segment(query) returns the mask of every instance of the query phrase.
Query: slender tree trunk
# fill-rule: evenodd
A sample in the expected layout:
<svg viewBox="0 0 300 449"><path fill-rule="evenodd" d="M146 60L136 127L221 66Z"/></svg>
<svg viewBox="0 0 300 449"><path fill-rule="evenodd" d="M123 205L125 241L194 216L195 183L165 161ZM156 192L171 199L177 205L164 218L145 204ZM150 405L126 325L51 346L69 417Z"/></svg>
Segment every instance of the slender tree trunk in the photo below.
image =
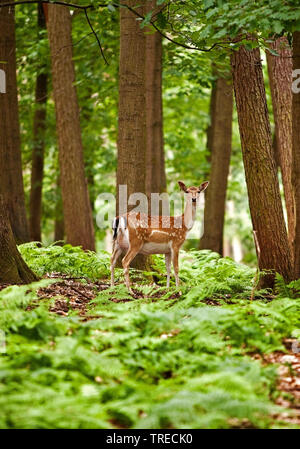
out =
<svg viewBox="0 0 300 449"><path fill-rule="evenodd" d="M295 211L294 198L292 186L292 92L291 88L292 78L292 65L291 50L287 38L284 36L277 39L271 46L280 56L275 56L268 52L267 53L268 68L271 92L275 125L276 147L276 151L278 155L279 163L281 169L287 215L289 240L291 251L293 250L293 243L295 235Z"/></svg>
<svg viewBox="0 0 300 449"><path fill-rule="evenodd" d="M2 195L0 195L0 282L7 283L29 283L37 280L37 277L26 264L22 258L16 246L15 240L12 231L5 203Z"/></svg>
<svg viewBox="0 0 300 449"><path fill-rule="evenodd" d="M233 52L231 57L233 79L244 164L253 229L256 233L258 246L258 261L260 270L271 270L260 278L260 287L274 287L274 271L278 272L287 280L291 279L292 264L284 218L275 163L273 155L271 133L267 107L260 53L258 48L248 51L243 46L237 51Z"/></svg>
<svg viewBox="0 0 300 449"><path fill-rule="evenodd" d="M163 123L162 92L162 37L157 31L155 34L146 34L146 120L147 134L146 157L146 186L148 197L152 192L160 193L166 190L166 180L164 158ZM151 9L155 7L156 2L154 1L151 6Z"/></svg>
<svg viewBox="0 0 300 449"><path fill-rule="evenodd" d="M128 198L131 193L139 192L146 193L146 184L145 180L146 170L146 107L145 84L145 36L143 31L140 27L140 22L136 20L136 16L126 8L120 8L120 56L119 79L119 112L118 135L118 156L117 179L117 215L125 205L120 204L121 208L119 208L120 199L118 190L120 185L127 185ZM138 255L135 259L134 263L135 267L141 269L145 268L146 256ZM130 0L125 3L132 8L136 6L135 0ZM142 1L138 11L143 13L145 2Z"/></svg>
<svg viewBox="0 0 300 449"><path fill-rule="evenodd" d="M85 171L88 184L90 201L91 205L92 212L94 215L95 207L96 195L94 173L94 157L89 154L89 148L86 147L84 150L84 157ZM86 107L82 108L82 112L81 116L82 120L82 123L89 123L91 119L93 111L93 108ZM87 95L83 98L82 102L82 106L85 104L89 103L93 93L93 89L92 86L87 86ZM72 19L73 21L73 16Z"/></svg>
<svg viewBox="0 0 300 449"><path fill-rule="evenodd" d="M210 249L222 255L223 251L223 234L226 196L227 184L227 180L229 171L231 148L232 130L233 94L232 87L232 83L224 78L218 78L212 90L211 127L208 135L211 154L211 162L210 185L205 198L204 223L204 233L200 241L200 249Z"/></svg>
<svg viewBox="0 0 300 449"><path fill-rule="evenodd" d="M19 125L18 105L16 71L15 30L14 6L1 9L0 20L0 68L4 70L6 74L6 93L0 95L0 193L3 195L8 208L8 212L13 232L18 243L29 241L29 231L26 213L22 171L21 149ZM0 4L5 2L0 0Z"/></svg>
<svg viewBox="0 0 300 449"><path fill-rule="evenodd" d="M207 139L206 144L206 148L208 152L207 159L207 160L211 165L211 155L213 144L212 146L213 126L213 120L215 108L216 99L217 87L217 81L216 79L213 83L211 92L210 103L209 108L210 122L206 130L206 135ZM215 71L214 67L213 69L213 73ZM207 173L208 177L209 173Z"/></svg>
<svg viewBox="0 0 300 449"><path fill-rule="evenodd" d="M30 219L29 223L30 227L30 234L31 240L37 241L41 241L41 222L42 200L42 187L43 179L44 157L46 122L47 85L47 65L44 61L40 72L37 76L35 97L36 107L34 117L34 128L33 132L34 136L34 145L32 155L31 187L30 196ZM40 31L46 28L45 18L42 5L38 5L38 27Z"/></svg>
<svg viewBox="0 0 300 449"><path fill-rule="evenodd" d="M64 6L56 5L48 5L48 27L52 67L52 75L56 114L57 129L59 148L59 155L62 195L66 236L67 242L73 245L81 245L84 249L95 250L95 243L92 214L84 168L83 149L81 135L79 109L75 83L75 73L72 52L71 19L69 8Z"/></svg>
<svg viewBox="0 0 300 449"><path fill-rule="evenodd" d="M54 242L64 241L65 235L64 219L63 214L63 209L61 193L60 178L58 175L57 180L57 189L56 196L55 217L54 238Z"/></svg>
<svg viewBox="0 0 300 449"><path fill-rule="evenodd" d="M293 86L292 103L292 131L293 153L293 168L292 179L295 198L296 224L295 229L294 252L294 275L295 279L300 278L300 101L299 82L298 80L297 86ZM293 70L300 70L300 31L293 32ZM297 79L299 80L299 74L297 74Z"/></svg>

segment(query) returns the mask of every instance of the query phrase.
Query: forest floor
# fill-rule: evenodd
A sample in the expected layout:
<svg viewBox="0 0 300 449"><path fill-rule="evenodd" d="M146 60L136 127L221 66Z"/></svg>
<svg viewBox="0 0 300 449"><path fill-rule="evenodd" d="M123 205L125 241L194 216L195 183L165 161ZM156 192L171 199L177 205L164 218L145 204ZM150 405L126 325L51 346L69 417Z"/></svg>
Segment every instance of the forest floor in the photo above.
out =
<svg viewBox="0 0 300 449"><path fill-rule="evenodd" d="M149 285L149 275L133 271L134 295L129 295L123 284L121 270L117 271L121 283L111 290L108 281L108 256L105 252L97 256L69 246L37 248L28 244L20 248L27 262L44 279L29 286L0 286L0 327L5 336L5 348L0 356L0 428L41 428L140 428L300 428L300 346L298 342L300 325L300 297L279 279L276 296L266 291L256 293L255 299L251 301L253 270L208 252L183 253L181 263L182 297L174 286L168 291L165 287L165 277L161 257L156 259L152 275L159 285Z"/></svg>
<svg viewBox="0 0 300 449"><path fill-rule="evenodd" d="M281 420L296 425L300 426L300 343L299 346L299 352L294 352L292 348L297 344L297 339L284 339L283 342L286 352L277 351L267 354L254 353L251 357L256 360L260 360L265 365L271 364L276 365L278 374L277 385L277 390L290 396L289 400L284 394L277 397L275 403L287 409L292 410L292 415L287 410L273 415L275 419ZM88 307L91 301L96 298L97 294L111 286L108 283L103 281L82 283L76 279L70 278L62 273L52 273L46 277L53 279L57 277L63 280L46 287L40 288L37 292L39 299L51 298L55 298L55 303L50 307L49 311L60 315L67 316L70 310L78 311L79 315L83 321L100 318L97 315L93 316L89 311ZM119 299L112 294L109 300L116 303L127 302L141 299L145 300L147 299L140 290L133 289L134 294L132 299ZM221 306L221 303L215 298L205 298L204 303L211 306ZM179 297L179 293L175 293L169 297L169 300L175 299ZM161 293L155 296L157 300L164 295ZM227 299L226 303L230 305L230 300ZM247 427L247 419L243 424Z"/></svg>

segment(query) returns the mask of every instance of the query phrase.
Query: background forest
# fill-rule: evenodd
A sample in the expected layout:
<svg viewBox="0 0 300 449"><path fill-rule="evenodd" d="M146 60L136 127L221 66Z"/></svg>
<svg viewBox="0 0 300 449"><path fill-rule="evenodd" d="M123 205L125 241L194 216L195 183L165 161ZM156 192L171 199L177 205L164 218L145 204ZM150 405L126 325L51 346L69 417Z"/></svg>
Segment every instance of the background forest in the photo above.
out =
<svg viewBox="0 0 300 449"><path fill-rule="evenodd" d="M299 428L300 244L300 5L298 1L155 0L108 2L52 2L22 1L14 3L0 0L0 71L5 74L5 89L0 89L0 428ZM125 289L122 269L117 269L117 286L109 287L109 257L112 247L111 226L99 227L102 216L115 214L115 205L98 197L103 191L118 196L118 185L127 184L129 193L177 192L179 179L189 186L210 180L198 214L197 222L185 243L180 258L180 290L173 281L167 290L163 256L137 257L132 272L134 283L133 296Z"/></svg>

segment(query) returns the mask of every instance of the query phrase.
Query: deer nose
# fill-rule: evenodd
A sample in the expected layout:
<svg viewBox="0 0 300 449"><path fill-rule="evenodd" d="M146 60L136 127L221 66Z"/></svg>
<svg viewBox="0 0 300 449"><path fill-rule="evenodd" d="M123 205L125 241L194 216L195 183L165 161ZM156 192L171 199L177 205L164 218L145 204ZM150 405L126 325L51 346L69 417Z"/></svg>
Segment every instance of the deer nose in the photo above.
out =
<svg viewBox="0 0 300 449"><path fill-rule="evenodd" d="M196 202L198 200L196 198L192 198L192 202Z"/></svg>

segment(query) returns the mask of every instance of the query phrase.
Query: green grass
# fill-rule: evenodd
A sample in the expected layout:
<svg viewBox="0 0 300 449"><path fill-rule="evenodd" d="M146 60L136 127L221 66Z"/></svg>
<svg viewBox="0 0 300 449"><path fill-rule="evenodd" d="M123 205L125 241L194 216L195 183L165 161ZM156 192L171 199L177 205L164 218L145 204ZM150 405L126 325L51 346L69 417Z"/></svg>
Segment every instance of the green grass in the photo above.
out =
<svg viewBox="0 0 300 449"><path fill-rule="evenodd" d="M37 308L25 310L37 298L36 291L40 286L48 285L54 280L45 280L26 286L15 286L7 288L0 293L0 328L5 334L7 350L0 355L0 428L112 428L116 427L143 428L228 428L246 421L249 426L261 428L288 427L287 423L275 422L271 415L280 409L273 403L278 394L276 390L276 367L262 364L250 357L252 353L268 353L278 350L284 350L283 339L295 335L300 328L300 297L278 279L280 294L271 302L264 299L249 301L252 286L253 270L207 251L183 253L181 262L182 296L173 300L165 288L165 274L162 257L156 257L153 269L160 283L161 298L157 299L157 289L142 282L139 288L145 298L122 303L111 302L110 297L129 298L123 285L99 294L90 307L90 313L100 318L84 322L73 312L65 318L48 312L50 300L39 301ZM51 271L64 272L72 276L85 276L91 279L108 277L108 253L96 255L69 246L38 248L32 243L19 247L28 264L41 275ZM217 298L222 306L210 306L205 303L206 298Z"/></svg>

